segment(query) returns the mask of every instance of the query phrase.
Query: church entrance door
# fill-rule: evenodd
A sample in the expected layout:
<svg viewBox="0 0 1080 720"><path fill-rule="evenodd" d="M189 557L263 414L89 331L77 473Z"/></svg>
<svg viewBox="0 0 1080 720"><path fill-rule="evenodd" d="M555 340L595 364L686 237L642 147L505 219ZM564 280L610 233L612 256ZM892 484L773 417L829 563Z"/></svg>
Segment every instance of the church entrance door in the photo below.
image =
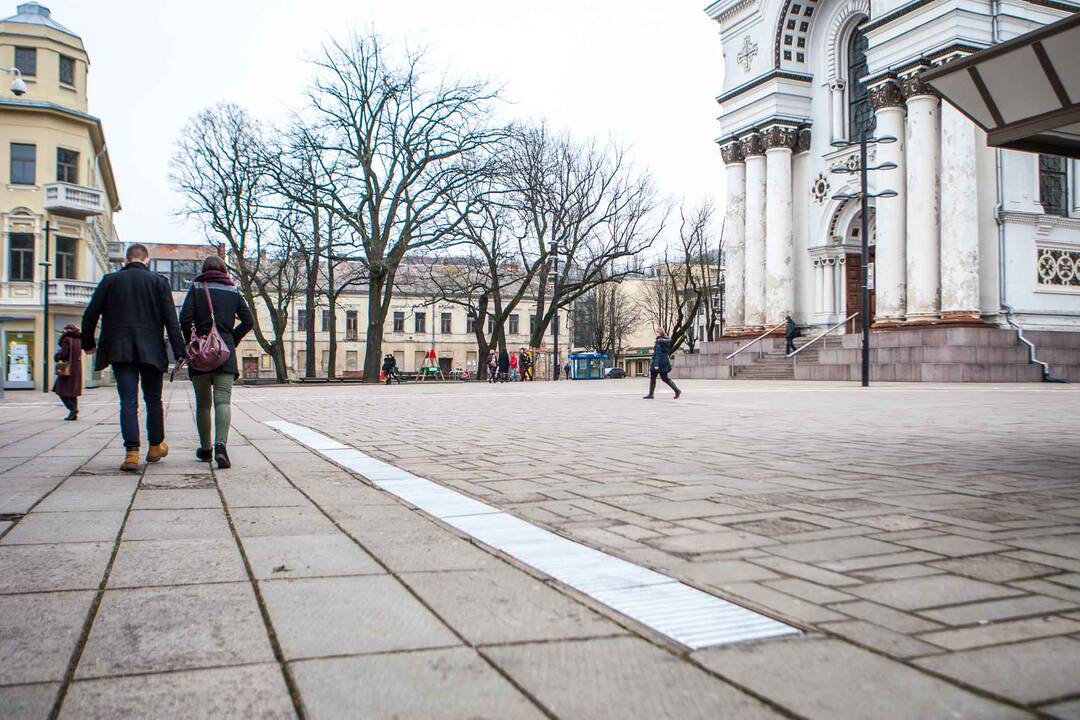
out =
<svg viewBox="0 0 1080 720"><path fill-rule="evenodd" d="M861 255L857 253L848 253L845 260L846 300L845 318L857 312L861 315L848 322L845 331L849 333L859 332L862 326L861 261ZM876 308L876 300L874 288L870 292L870 319L873 320ZM870 267L871 273L875 266L875 247L870 245Z"/></svg>

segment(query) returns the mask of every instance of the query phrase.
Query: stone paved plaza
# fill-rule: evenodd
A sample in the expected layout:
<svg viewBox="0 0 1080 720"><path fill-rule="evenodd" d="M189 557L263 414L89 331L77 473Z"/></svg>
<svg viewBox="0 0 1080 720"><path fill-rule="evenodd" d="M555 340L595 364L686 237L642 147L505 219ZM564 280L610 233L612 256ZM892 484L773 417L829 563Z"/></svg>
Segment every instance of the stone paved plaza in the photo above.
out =
<svg viewBox="0 0 1080 720"><path fill-rule="evenodd" d="M169 458L139 474L122 475L113 390L90 390L78 422L66 424L54 396L10 392L0 407L0 712L3 718L815 718L1080 718L1080 388L1069 386L932 386L688 381L677 403L663 387L646 403L640 381L503 385L316 386L236 389L230 471L195 463L191 385L178 381L168 388ZM434 520L264 424L274 419L296 423L555 532L799 627L803 635L691 651Z"/></svg>

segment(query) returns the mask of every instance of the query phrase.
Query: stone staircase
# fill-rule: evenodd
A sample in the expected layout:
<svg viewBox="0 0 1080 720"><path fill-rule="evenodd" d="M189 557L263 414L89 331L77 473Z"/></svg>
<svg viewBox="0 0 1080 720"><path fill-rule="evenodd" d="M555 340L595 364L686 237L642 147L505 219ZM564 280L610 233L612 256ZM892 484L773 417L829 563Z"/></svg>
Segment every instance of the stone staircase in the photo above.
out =
<svg viewBox="0 0 1080 720"><path fill-rule="evenodd" d="M992 327L965 327L930 326L909 329L874 331L871 336L871 381L952 382L1039 382L1042 378L1041 368L1029 361L1027 349L1018 343L1014 331ZM701 344L699 351L692 354L678 353L673 357L672 376L676 378L855 381L861 374L861 340L859 335L832 335L819 341L811 348L790 359L784 356L785 340L781 337L771 337L729 360L725 357L750 339L727 339ZM1080 382L1080 332L1038 331L1025 333L1036 345L1039 358L1049 363L1054 376ZM808 333L798 343L810 342L814 333Z"/></svg>

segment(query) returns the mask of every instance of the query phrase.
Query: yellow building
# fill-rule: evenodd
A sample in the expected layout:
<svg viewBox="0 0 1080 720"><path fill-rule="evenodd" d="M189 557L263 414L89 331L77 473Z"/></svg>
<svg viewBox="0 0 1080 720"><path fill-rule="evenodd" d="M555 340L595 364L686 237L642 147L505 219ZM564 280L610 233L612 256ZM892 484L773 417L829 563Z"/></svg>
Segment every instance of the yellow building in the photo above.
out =
<svg viewBox="0 0 1080 720"><path fill-rule="evenodd" d="M67 323L77 324L97 282L122 251L113 226L113 214L121 208L100 120L88 113L87 86L89 60L81 39L52 18L48 9L35 2L18 5L17 14L0 21L0 65L9 75L0 78L0 186L6 190L0 203L0 221L3 225L0 258L0 339L3 349L3 383L7 389L51 387L52 353L62 328ZM43 287L48 272L48 333L43 342ZM9 82L19 73L26 85L24 94L8 90ZM99 381L84 361L85 380L89 385Z"/></svg>

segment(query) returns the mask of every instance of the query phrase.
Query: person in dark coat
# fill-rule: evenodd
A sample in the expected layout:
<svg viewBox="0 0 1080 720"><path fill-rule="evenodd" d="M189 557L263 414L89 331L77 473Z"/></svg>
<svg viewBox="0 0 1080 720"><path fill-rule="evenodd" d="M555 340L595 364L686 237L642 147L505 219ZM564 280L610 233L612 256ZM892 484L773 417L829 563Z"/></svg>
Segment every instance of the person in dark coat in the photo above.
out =
<svg viewBox="0 0 1080 720"><path fill-rule="evenodd" d="M786 345L785 354L789 355L795 351L796 347L794 343L794 339L801 336L802 334L795 322L790 315L786 315L786 327L785 331Z"/></svg>
<svg viewBox="0 0 1080 720"><path fill-rule="evenodd" d="M650 370L650 378L649 393L643 399L654 399L654 394L657 376L673 390L675 399L681 397L681 391L668 376L671 369L670 361L671 347L671 340L664 331L660 330L655 340Z"/></svg>
<svg viewBox="0 0 1080 720"><path fill-rule="evenodd" d="M506 382L509 376L510 362L508 351L504 348L499 350L498 359L498 368L499 382Z"/></svg>
<svg viewBox="0 0 1080 720"><path fill-rule="evenodd" d="M137 471L139 466L138 390L140 383L146 410L146 425L150 447L147 454L147 462L160 462L168 453L161 396L164 373L169 364L169 355L163 337L166 333L175 359L183 356L184 344L168 280L148 270L149 252L143 244L132 244L126 252L127 263L121 270L106 275L99 283L82 318L81 336L82 350L95 356L95 369L101 371L112 366L120 402L120 424L126 452L121 471ZM94 339L99 320L101 324L101 338Z"/></svg>
<svg viewBox="0 0 1080 720"><path fill-rule="evenodd" d="M219 367L208 371L189 368L189 375L195 391L197 424L201 446L196 451L197 460L205 461L215 460L219 468L226 469L232 466L226 451L231 420L231 392L234 381L239 377L236 346L253 327L254 319L245 300L228 274L224 261L215 254L204 259L201 274L195 278L184 301L180 314L180 322L185 341L190 342L193 331L202 337L208 334L213 324L230 350L229 355ZM211 453L211 432L213 428L213 450ZM207 304L207 291L213 307Z"/></svg>
<svg viewBox="0 0 1080 720"><path fill-rule="evenodd" d="M64 327L58 351L54 355L54 361L67 363L68 372L64 376L58 373L52 389L59 397L69 412L63 420L72 421L77 420L78 406L78 399L82 391L82 351L80 330L74 325L70 324Z"/></svg>
<svg viewBox="0 0 1080 720"><path fill-rule="evenodd" d="M396 377L400 385L402 380L397 375L397 363L396 359L392 353L388 353L385 357L383 362L382 369L385 379L386 385L389 386Z"/></svg>

